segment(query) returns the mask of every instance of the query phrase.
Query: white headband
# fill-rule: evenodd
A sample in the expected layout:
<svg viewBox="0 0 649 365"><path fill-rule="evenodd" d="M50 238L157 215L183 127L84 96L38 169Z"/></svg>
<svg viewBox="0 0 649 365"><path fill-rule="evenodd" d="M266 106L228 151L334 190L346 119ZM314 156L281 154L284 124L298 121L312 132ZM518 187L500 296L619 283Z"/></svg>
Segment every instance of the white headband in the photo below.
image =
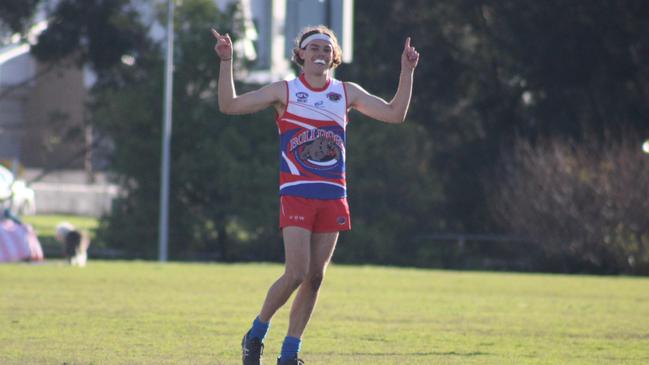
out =
<svg viewBox="0 0 649 365"><path fill-rule="evenodd" d="M322 40L328 42L329 44L333 46L333 42L329 36L325 34L321 33L315 33L305 38L300 44L300 48L304 48L311 42L317 40Z"/></svg>

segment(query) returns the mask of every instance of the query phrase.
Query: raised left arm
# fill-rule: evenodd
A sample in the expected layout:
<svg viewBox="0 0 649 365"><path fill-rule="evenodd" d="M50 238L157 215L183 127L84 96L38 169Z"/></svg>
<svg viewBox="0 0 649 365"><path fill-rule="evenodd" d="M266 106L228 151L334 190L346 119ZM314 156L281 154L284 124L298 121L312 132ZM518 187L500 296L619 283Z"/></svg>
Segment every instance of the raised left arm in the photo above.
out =
<svg viewBox="0 0 649 365"><path fill-rule="evenodd" d="M360 112L374 119L388 123L393 123L395 124L404 122L408 109L412 93L413 78L414 70L418 64L419 54L410 44L410 36L405 41L404 49L401 56L401 69L398 88L392 100L388 102L381 98L371 94L358 85L350 82L346 83L349 99L350 97L350 106L356 109Z"/></svg>

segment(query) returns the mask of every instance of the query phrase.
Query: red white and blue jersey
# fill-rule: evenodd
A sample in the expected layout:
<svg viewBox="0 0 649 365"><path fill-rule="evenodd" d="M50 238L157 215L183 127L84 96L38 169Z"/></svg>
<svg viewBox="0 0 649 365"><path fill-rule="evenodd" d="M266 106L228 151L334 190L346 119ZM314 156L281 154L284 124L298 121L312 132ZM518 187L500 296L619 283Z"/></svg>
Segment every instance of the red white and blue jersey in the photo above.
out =
<svg viewBox="0 0 649 365"><path fill-rule="evenodd" d="M276 119L280 140L280 195L288 195L316 199L337 199L346 197L345 156L346 127L347 123L347 97L343 82L330 78L322 89L317 89L309 86L302 73L300 77L287 82L287 106L284 113Z"/></svg>

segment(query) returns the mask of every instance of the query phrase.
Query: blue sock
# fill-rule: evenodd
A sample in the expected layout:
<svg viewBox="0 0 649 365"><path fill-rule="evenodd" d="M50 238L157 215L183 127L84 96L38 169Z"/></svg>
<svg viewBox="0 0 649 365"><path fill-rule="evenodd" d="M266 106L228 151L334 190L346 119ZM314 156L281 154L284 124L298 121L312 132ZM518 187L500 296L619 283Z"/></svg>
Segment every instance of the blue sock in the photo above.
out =
<svg viewBox="0 0 649 365"><path fill-rule="evenodd" d="M259 338L261 342L262 341L264 340L269 330L270 324L270 322L266 323L262 322L259 318L258 315L253 322L252 328L251 329L249 333L249 337L252 338Z"/></svg>
<svg viewBox="0 0 649 365"><path fill-rule="evenodd" d="M292 359L296 358L300 350L301 344L301 339L293 337L286 336L282 346L281 355L281 359Z"/></svg>

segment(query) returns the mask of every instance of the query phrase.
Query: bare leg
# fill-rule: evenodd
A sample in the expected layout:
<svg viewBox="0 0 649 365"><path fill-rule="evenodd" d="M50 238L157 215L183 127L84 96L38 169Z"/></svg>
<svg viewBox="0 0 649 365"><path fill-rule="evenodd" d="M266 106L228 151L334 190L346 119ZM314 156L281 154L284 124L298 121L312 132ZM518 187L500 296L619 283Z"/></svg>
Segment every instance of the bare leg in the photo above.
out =
<svg viewBox="0 0 649 365"><path fill-rule="evenodd" d="M285 273L270 287L259 315L260 320L264 322L269 322L278 309L284 305L291 295L300 285L306 277L309 269L310 251L311 231L297 227L284 227L283 233L285 252Z"/></svg>
<svg viewBox="0 0 649 365"><path fill-rule="evenodd" d="M297 338L301 338L304 331L314 309L318 296L320 286L323 280L326 269L332 257L338 237L338 231L331 233L316 233L312 235L310 249L310 262L308 272L305 279L300 286L295 298L292 304L289 323L288 336Z"/></svg>

